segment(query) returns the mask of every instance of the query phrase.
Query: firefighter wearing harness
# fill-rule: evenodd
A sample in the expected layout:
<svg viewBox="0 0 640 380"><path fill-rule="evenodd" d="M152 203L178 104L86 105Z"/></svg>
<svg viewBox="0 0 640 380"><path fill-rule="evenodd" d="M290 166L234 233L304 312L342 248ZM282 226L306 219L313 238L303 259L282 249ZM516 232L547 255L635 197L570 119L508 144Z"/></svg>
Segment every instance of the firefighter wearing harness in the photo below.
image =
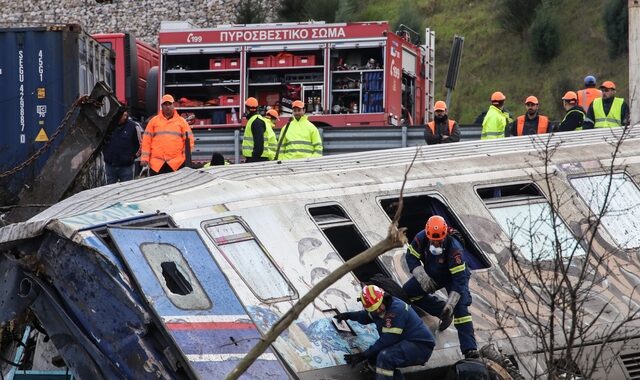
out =
<svg viewBox="0 0 640 380"><path fill-rule="evenodd" d="M347 363L354 365L366 360L376 363L376 380L401 378L400 374L394 372L397 368L424 364L431 356L435 343L435 338L416 313L410 306L401 300L385 293L382 289L375 285L368 285L363 288L360 299L365 310L361 311L341 313L334 317L337 321L352 320L362 324L375 323L380 338L363 353L346 354L344 358Z"/></svg>
<svg viewBox="0 0 640 380"><path fill-rule="evenodd" d="M460 130L456 121L448 118L447 107L445 101L437 101L434 105L434 121L428 122L424 132L424 136L425 140L428 145L444 143L456 142L460 141Z"/></svg>
<svg viewBox="0 0 640 380"><path fill-rule="evenodd" d="M443 217L435 215L429 218L424 229L417 234L409 246L405 257L409 269L414 276L404 284L403 288L413 304L434 316L439 316L440 320L439 330L443 331L453 322L457 330L461 351L466 358L478 358L478 354L472 319L468 309L472 302L469 286L470 271L463 258L463 246L461 241L451 234L454 230L449 228ZM432 293L444 287L448 294L448 299L444 301Z"/></svg>

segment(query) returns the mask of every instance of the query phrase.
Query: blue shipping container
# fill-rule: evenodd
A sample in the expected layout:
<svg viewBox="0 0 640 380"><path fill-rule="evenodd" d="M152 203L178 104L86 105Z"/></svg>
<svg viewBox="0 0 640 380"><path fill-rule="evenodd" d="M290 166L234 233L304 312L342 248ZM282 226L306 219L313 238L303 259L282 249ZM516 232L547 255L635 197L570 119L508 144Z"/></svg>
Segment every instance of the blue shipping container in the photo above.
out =
<svg viewBox="0 0 640 380"><path fill-rule="evenodd" d="M64 132L47 148L46 152L30 165L18 173L9 176L3 174L25 161L44 145L60 125L61 121L76 99L81 95L89 94L96 82L103 81L113 88L114 82L114 56L111 50L94 40L77 25L57 25L45 27L0 29L0 205L14 204L23 185L30 186L39 173L50 154L64 136Z"/></svg>

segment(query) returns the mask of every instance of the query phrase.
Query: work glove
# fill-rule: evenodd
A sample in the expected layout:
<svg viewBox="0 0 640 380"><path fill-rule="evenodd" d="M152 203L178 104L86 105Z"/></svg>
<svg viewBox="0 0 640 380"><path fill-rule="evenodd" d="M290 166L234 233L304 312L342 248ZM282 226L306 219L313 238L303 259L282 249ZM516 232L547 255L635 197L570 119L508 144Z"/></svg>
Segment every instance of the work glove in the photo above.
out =
<svg viewBox="0 0 640 380"><path fill-rule="evenodd" d="M448 295L447 301L440 316L439 331L443 331L449 327L453 320L453 311L458 302L460 298L460 294L454 291L450 291Z"/></svg>
<svg viewBox="0 0 640 380"><path fill-rule="evenodd" d="M429 294L434 292L439 289L437 283L432 279L429 276L426 272L423 266L419 266L414 268L412 272L413 275L419 283L421 287L425 292Z"/></svg>
<svg viewBox="0 0 640 380"><path fill-rule="evenodd" d="M366 357L361 353L356 353L354 354L345 354L344 357L345 362L353 367L365 360L366 360Z"/></svg>
<svg viewBox="0 0 640 380"><path fill-rule="evenodd" d="M333 317L336 321L340 322L341 321L350 320L351 314L350 312L343 312L345 313L340 313L336 315Z"/></svg>

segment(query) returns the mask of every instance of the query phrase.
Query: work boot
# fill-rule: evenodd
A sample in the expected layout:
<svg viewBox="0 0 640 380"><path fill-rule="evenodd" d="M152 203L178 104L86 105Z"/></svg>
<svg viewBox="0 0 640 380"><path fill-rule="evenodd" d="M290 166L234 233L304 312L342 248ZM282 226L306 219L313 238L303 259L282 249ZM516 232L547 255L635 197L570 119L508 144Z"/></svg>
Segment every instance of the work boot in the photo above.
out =
<svg viewBox="0 0 640 380"><path fill-rule="evenodd" d="M480 356L478 350L474 349L472 349L465 351L463 354L466 360L467 359L478 359Z"/></svg>

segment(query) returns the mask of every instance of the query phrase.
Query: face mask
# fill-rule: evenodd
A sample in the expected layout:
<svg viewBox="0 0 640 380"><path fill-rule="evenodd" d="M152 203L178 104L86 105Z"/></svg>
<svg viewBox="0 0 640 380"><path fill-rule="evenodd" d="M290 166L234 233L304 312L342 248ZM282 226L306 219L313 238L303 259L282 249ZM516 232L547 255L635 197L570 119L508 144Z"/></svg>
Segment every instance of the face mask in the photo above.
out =
<svg viewBox="0 0 640 380"><path fill-rule="evenodd" d="M436 247L432 245L430 245L430 250L431 254L436 255L436 256L441 255L443 251L442 247Z"/></svg>

